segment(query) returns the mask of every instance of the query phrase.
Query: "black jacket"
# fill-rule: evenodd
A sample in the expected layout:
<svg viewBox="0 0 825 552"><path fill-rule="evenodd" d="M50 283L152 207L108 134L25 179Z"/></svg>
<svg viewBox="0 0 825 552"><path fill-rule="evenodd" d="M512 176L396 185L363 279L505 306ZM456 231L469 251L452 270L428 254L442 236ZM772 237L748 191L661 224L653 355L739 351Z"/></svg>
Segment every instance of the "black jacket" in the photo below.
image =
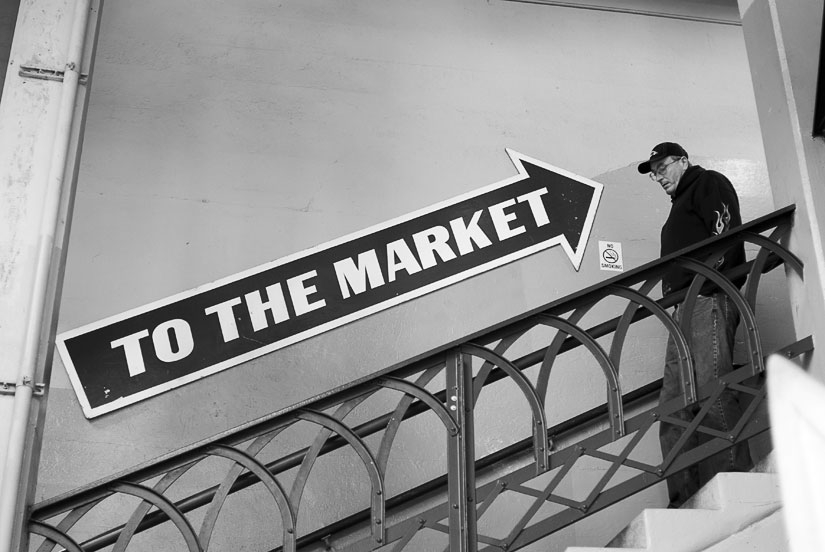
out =
<svg viewBox="0 0 825 552"><path fill-rule="evenodd" d="M671 198L672 202L670 214L661 231L661 255L664 256L742 224L738 197L730 181L722 174L712 170L707 170L695 164L687 169L680 180L675 193ZM662 282L663 295L667 295L688 286L695 274L680 268L674 268L665 275ZM718 270L723 271L745 262L744 244L740 243L726 252L724 258L714 267Z"/></svg>

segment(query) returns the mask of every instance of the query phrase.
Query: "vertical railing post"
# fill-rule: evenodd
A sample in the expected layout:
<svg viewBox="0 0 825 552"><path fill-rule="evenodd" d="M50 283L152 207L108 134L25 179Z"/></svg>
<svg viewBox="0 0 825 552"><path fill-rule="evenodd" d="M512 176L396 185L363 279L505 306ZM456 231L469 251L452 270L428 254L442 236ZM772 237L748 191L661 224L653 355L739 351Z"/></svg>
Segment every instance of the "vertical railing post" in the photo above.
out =
<svg viewBox="0 0 825 552"><path fill-rule="evenodd" d="M477 552L477 542L475 479L474 420L474 402L471 357L455 349L447 354L446 372L447 396L447 405L459 428L457 434L448 436L448 476L449 512L449 534L450 552Z"/></svg>

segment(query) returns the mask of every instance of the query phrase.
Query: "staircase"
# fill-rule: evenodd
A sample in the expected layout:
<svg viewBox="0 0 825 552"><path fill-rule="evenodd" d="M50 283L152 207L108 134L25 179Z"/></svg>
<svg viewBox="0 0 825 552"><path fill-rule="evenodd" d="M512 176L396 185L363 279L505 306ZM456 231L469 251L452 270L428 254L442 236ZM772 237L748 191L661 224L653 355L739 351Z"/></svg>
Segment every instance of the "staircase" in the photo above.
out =
<svg viewBox="0 0 825 552"><path fill-rule="evenodd" d="M720 473L700 490L695 496L679 509L646 509L604 547L568 547L566 552L601 552L620 549L629 552L782 552L789 550L783 528L780 492L777 473L754 471L749 473Z"/></svg>
<svg viewBox="0 0 825 552"><path fill-rule="evenodd" d="M773 421L772 434L776 449L750 473L720 473L679 510L646 509L604 547L568 547L565 552L627 551L708 552L780 552L825 550L825 532L822 525L825 503L822 497L823 479L821 461L825 448L825 385L782 356L774 355L768 360L767 373L771 397L769 412Z"/></svg>

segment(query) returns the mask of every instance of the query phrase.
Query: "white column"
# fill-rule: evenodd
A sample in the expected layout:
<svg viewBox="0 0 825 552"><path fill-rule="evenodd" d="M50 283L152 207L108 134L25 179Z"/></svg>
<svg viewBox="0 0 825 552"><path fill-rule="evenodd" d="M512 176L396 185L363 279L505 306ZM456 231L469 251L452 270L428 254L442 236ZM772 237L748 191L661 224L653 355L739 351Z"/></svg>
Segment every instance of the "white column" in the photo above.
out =
<svg viewBox="0 0 825 552"><path fill-rule="evenodd" d="M823 16L823 3L792 0L739 0L739 4L770 180L776 206L780 207L793 203L797 207L793 232L788 245L804 262L804 281L794 276L788 277L796 332L799 337L813 335L815 348L825 347L825 300L823 292L825 277L825 250L823 246L823 227L825 219L820 220L820 214L825 215L825 140L812 136L816 86ZM811 363L811 372L818 380L825 380L825 363ZM810 358L817 356L816 349Z"/></svg>

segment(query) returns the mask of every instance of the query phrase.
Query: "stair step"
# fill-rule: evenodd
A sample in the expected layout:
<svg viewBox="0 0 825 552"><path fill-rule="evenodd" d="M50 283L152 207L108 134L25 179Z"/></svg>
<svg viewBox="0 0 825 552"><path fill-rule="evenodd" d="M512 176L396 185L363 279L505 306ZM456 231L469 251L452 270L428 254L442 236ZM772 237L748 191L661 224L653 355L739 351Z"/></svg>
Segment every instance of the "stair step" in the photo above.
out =
<svg viewBox="0 0 825 552"><path fill-rule="evenodd" d="M766 514L762 512L756 517L742 515L740 511L732 515L725 515L724 511L704 509L662 509L643 512L643 525L609 546L615 548L643 548L650 552L697 552L727 537L731 532L745 527Z"/></svg>
<svg viewBox="0 0 825 552"><path fill-rule="evenodd" d="M642 550L646 552L698 552L716 544L735 533L770 515L782 506L777 475L769 473L719 473L680 509L646 509L638 516L609 543L606 548L578 547L569 547L566 552L592 552L620 548L624 550Z"/></svg>
<svg viewBox="0 0 825 552"><path fill-rule="evenodd" d="M604 552L611 549L603 547L588 547L573 546L565 548L565 552ZM622 548L620 552L649 552L648 548Z"/></svg>
<svg viewBox="0 0 825 552"><path fill-rule="evenodd" d="M780 504L781 498L778 476L774 473L736 472L724 472L718 474L683 505L682 509L696 508L701 509L723 509L731 505L739 506L746 505L750 507L758 507L762 505L774 505L774 509Z"/></svg>
<svg viewBox="0 0 825 552"><path fill-rule="evenodd" d="M783 516L783 510L780 509L722 541L708 548L703 552L790 552L790 546L785 530Z"/></svg>

